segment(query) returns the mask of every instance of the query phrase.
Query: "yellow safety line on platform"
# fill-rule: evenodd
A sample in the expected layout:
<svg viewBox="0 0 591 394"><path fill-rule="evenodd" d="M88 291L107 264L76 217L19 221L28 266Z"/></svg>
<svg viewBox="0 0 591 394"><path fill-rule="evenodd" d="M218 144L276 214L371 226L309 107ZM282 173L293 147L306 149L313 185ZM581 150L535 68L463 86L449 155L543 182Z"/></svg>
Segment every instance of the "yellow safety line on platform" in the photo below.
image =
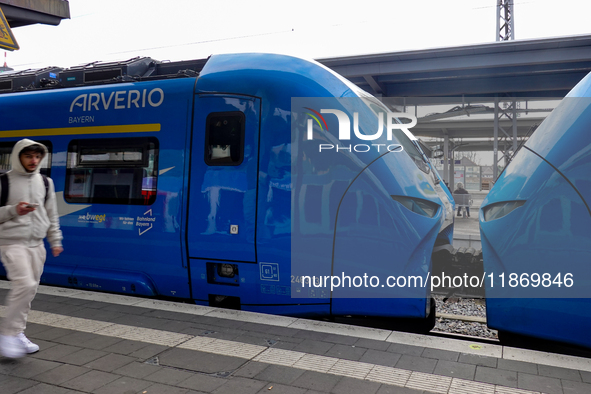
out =
<svg viewBox="0 0 591 394"><path fill-rule="evenodd" d="M151 124L114 125L110 126L95 126L75 127L57 128L35 129L12 130L0 131L0 137L34 137L39 136L62 135L98 134L119 133L157 132L161 131L161 124L157 123L153 123Z"/></svg>

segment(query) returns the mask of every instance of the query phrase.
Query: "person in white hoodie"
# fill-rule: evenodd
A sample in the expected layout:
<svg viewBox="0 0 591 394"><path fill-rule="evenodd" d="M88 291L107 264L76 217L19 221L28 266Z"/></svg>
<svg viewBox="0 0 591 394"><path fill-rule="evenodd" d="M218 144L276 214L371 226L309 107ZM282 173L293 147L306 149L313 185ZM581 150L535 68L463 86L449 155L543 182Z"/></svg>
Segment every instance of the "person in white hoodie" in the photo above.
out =
<svg viewBox="0 0 591 394"><path fill-rule="evenodd" d="M17 142L13 149L11 159L12 169L4 176L8 177L8 192L5 205L0 207L0 257L11 283L11 289L7 296L5 315L0 326L0 355L11 358L19 358L28 353L33 353L39 350L39 346L28 340L24 334L31 303L36 294L46 257L46 252L43 240L47 237L55 258L63 251L62 240L56 201L54 185L50 178L45 179L40 173L40 163L48 152L45 146L28 139L24 139Z"/></svg>

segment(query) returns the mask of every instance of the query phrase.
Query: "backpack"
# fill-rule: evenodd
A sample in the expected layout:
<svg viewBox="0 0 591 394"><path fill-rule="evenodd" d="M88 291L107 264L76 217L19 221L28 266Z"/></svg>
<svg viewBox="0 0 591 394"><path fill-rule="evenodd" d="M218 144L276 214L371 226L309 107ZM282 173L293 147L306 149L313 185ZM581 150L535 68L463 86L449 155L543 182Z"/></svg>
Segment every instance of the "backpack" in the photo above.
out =
<svg viewBox="0 0 591 394"><path fill-rule="evenodd" d="M0 174L0 207L5 206L7 202L9 190L9 186L8 177L6 173L2 173L4 174ZM41 174L44 183L45 189L45 203L48 197L49 183L46 175Z"/></svg>

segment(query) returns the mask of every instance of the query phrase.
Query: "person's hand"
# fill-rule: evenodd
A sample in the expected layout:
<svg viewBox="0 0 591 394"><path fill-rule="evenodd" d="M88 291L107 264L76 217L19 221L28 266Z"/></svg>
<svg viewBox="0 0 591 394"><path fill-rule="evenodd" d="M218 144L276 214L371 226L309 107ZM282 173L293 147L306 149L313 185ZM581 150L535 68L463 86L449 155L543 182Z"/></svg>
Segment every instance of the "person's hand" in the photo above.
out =
<svg viewBox="0 0 591 394"><path fill-rule="evenodd" d="M52 253L54 257L58 257L63 251L63 247L52 247Z"/></svg>
<svg viewBox="0 0 591 394"><path fill-rule="evenodd" d="M25 215L33 211L37 208L33 207L28 207L29 203L25 202L20 202L16 207L16 211L19 216Z"/></svg>

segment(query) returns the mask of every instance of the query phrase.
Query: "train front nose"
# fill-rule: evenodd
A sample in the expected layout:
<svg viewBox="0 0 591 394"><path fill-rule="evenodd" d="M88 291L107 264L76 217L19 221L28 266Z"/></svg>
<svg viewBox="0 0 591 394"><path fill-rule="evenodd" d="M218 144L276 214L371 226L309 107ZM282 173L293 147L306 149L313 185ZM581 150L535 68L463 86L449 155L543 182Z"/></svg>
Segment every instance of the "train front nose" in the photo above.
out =
<svg viewBox="0 0 591 394"><path fill-rule="evenodd" d="M551 164L529 149L522 149L501 176L483 203L479 219L486 281L487 313L488 327L501 331L591 346L586 327L591 327L591 311L589 297L591 278L589 263L591 259L591 248L588 243L591 236L591 217L586 203L571 182ZM587 306L581 309L581 303Z"/></svg>

